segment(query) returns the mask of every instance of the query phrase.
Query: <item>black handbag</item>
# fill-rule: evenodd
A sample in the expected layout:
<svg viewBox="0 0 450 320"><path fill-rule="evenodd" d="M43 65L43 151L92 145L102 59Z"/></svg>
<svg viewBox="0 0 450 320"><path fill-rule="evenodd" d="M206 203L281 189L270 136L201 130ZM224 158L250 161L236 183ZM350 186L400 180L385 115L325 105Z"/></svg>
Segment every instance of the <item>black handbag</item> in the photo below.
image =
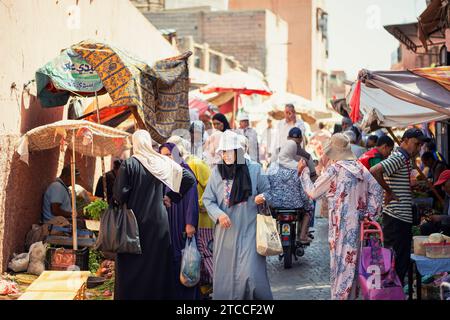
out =
<svg viewBox="0 0 450 320"><path fill-rule="evenodd" d="M142 253L140 242L139 231L136 218L132 210L127 208L126 204L120 207L111 205L101 217L100 228L95 248L102 251L107 252L119 253L138 254Z"/></svg>

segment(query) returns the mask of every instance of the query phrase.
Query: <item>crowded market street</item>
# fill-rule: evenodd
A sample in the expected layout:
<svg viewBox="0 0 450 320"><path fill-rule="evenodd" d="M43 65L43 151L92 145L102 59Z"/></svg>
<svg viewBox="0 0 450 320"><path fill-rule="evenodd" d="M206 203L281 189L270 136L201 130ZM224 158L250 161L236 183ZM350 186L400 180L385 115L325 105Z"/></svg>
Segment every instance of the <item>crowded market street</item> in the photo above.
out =
<svg viewBox="0 0 450 320"><path fill-rule="evenodd" d="M325 304L352 300L365 308L365 301L427 301L450 301L450 43L450 0L0 0L0 230L0 300L111 300L111 309L120 306L117 301L158 301L150 314L190 316L235 315L284 315L290 307L316 300ZM310 310L335 310L318 306Z"/></svg>

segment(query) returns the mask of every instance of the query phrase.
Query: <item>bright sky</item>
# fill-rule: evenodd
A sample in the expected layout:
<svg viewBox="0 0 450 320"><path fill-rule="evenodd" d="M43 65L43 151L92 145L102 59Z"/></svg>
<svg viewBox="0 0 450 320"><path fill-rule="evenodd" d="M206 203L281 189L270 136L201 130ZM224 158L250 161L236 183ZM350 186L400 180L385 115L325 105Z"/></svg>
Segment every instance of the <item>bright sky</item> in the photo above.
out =
<svg viewBox="0 0 450 320"><path fill-rule="evenodd" d="M329 52L329 70L345 70L348 80L354 80L359 70L363 68L371 70L389 70L391 65L391 55L398 46L399 42L383 28L383 25L398 24L417 21L417 17L425 10L426 6L425 0L325 0L328 14Z"/></svg>

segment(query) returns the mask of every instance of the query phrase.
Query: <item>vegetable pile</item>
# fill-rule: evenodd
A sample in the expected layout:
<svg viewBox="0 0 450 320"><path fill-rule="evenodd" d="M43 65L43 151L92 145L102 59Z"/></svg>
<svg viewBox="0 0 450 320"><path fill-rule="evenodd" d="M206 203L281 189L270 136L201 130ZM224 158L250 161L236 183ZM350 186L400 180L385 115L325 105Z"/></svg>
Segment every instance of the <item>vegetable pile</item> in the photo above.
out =
<svg viewBox="0 0 450 320"><path fill-rule="evenodd" d="M110 279L113 277L115 269L114 261L108 260L104 260L100 265L100 266L96 274L97 276L102 277L107 277L105 278Z"/></svg>
<svg viewBox="0 0 450 320"><path fill-rule="evenodd" d="M106 209L108 208L108 204L105 200L97 199L82 209L85 216L90 218L94 220L100 220L101 216Z"/></svg>

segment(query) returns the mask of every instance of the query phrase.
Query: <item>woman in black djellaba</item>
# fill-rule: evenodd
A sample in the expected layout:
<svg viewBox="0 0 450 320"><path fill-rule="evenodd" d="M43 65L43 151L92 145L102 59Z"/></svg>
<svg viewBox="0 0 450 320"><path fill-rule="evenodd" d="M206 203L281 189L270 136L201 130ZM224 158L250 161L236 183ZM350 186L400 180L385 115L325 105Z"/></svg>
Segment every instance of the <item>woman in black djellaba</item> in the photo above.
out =
<svg viewBox="0 0 450 320"><path fill-rule="evenodd" d="M153 150L151 136L147 131L139 130L133 134L133 156L122 163L114 187L114 199L121 205L126 203L129 209L133 210L138 224L142 254L117 254L114 298L118 300L148 300L171 299L175 297L175 287L172 269L172 252L167 211L164 204L168 205L172 202L179 202L182 196L196 181L194 176L171 159L163 156ZM163 190L164 184L172 190L164 197Z"/></svg>

